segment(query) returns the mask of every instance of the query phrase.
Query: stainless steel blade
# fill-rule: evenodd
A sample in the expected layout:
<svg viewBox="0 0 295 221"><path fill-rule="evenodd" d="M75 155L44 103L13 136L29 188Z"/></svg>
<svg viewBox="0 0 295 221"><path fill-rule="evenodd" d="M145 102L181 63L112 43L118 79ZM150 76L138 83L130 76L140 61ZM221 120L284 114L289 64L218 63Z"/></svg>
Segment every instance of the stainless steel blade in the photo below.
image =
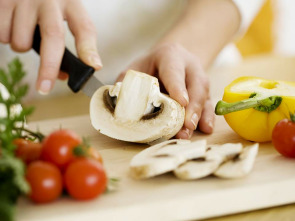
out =
<svg viewBox="0 0 295 221"><path fill-rule="evenodd" d="M93 74L87 81L83 86L82 89L83 93L87 95L88 97L92 97L92 96L97 89L104 85L101 81L97 79L97 77Z"/></svg>

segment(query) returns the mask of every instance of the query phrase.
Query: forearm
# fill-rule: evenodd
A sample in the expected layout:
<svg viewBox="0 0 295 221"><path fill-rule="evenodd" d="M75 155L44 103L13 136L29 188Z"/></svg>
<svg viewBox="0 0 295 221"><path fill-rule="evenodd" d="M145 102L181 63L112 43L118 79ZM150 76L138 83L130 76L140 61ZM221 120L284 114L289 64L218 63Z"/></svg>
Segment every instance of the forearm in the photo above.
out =
<svg viewBox="0 0 295 221"><path fill-rule="evenodd" d="M212 62L219 52L232 38L239 28L240 22L240 15L238 10L234 3L230 0L189 0L187 6L185 13L181 17L173 28L164 35L157 45L169 43L178 43L194 54L199 57L200 61L204 68L207 68Z"/></svg>

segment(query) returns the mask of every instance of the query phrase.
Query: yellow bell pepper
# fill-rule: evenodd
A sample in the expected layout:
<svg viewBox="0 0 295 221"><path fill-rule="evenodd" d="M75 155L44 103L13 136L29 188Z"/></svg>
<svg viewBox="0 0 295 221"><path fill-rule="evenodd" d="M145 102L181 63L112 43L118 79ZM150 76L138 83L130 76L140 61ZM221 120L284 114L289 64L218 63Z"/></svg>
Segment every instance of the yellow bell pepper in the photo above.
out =
<svg viewBox="0 0 295 221"><path fill-rule="evenodd" d="M215 113L218 115L224 115L225 119L231 128L244 139L257 142L265 142L271 140L272 131L276 123L282 119L289 118L291 112L294 113L295 109L295 82L276 81L253 77L240 77L228 85L224 90L223 100L218 102L215 108Z"/></svg>

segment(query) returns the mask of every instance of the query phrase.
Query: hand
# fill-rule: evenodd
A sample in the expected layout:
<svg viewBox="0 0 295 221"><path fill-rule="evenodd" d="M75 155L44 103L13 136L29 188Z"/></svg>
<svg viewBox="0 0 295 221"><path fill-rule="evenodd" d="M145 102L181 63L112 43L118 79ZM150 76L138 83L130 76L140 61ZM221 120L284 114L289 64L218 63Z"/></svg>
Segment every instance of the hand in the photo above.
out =
<svg viewBox="0 0 295 221"><path fill-rule="evenodd" d="M197 57L178 44L165 44L157 47L147 55L131 64L126 70L122 72L118 78L120 82L124 77L127 70L131 69L139 71L158 77L161 82L170 96L172 98L179 102L186 110L185 121L183 127L176 136L176 138L185 139L191 138L194 130L198 127L203 133L212 133L215 118L213 106L210 101L209 92L209 83L208 78L205 74L203 69Z"/></svg>
<svg viewBox="0 0 295 221"><path fill-rule="evenodd" d="M80 0L0 0L0 42L10 44L13 50L19 52L24 52L30 50L32 46L32 39L36 25L39 24L42 38L40 53L41 58L38 79L36 85L37 90L41 93L46 94L51 90L57 77L64 78L64 72L59 75L59 71L65 46L63 21L67 20L69 27L75 38L77 53L82 61L98 70L103 66L97 51L96 42L96 34L95 27L89 17Z"/></svg>

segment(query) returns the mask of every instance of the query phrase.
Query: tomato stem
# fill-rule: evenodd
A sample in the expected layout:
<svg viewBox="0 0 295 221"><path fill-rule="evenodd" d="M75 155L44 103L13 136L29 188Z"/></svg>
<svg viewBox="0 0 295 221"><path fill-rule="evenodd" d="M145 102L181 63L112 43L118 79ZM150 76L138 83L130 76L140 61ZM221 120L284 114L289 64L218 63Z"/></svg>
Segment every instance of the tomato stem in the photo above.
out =
<svg viewBox="0 0 295 221"><path fill-rule="evenodd" d="M41 141L43 140L45 136L40 132L35 132L23 127L14 127L13 129L21 134L21 132L27 132L25 133L29 134L29 136L25 135L27 136L24 136L24 138L31 138L33 137L34 139L38 139L39 142L43 142ZM30 136L32 137L29 137Z"/></svg>
<svg viewBox="0 0 295 221"><path fill-rule="evenodd" d="M74 156L80 157L84 157L88 156L86 149L82 147L84 146L81 145L76 146L73 150L73 152Z"/></svg>
<svg viewBox="0 0 295 221"><path fill-rule="evenodd" d="M250 98L240 101L232 103L230 103L223 101L222 100L217 103L215 109L215 114L220 115L224 115L229 113L243 110L251 108L253 108L259 111L265 112L269 113L274 110L281 104L282 98L283 97L277 96L264 97L256 94L252 94L251 93Z"/></svg>
<svg viewBox="0 0 295 221"><path fill-rule="evenodd" d="M73 149L73 153L74 155L80 157L78 156L82 157L81 156L87 157L89 155L87 151L87 150L90 146L89 141L87 138L83 137L83 139L82 143L77 146Z"/></svg>

